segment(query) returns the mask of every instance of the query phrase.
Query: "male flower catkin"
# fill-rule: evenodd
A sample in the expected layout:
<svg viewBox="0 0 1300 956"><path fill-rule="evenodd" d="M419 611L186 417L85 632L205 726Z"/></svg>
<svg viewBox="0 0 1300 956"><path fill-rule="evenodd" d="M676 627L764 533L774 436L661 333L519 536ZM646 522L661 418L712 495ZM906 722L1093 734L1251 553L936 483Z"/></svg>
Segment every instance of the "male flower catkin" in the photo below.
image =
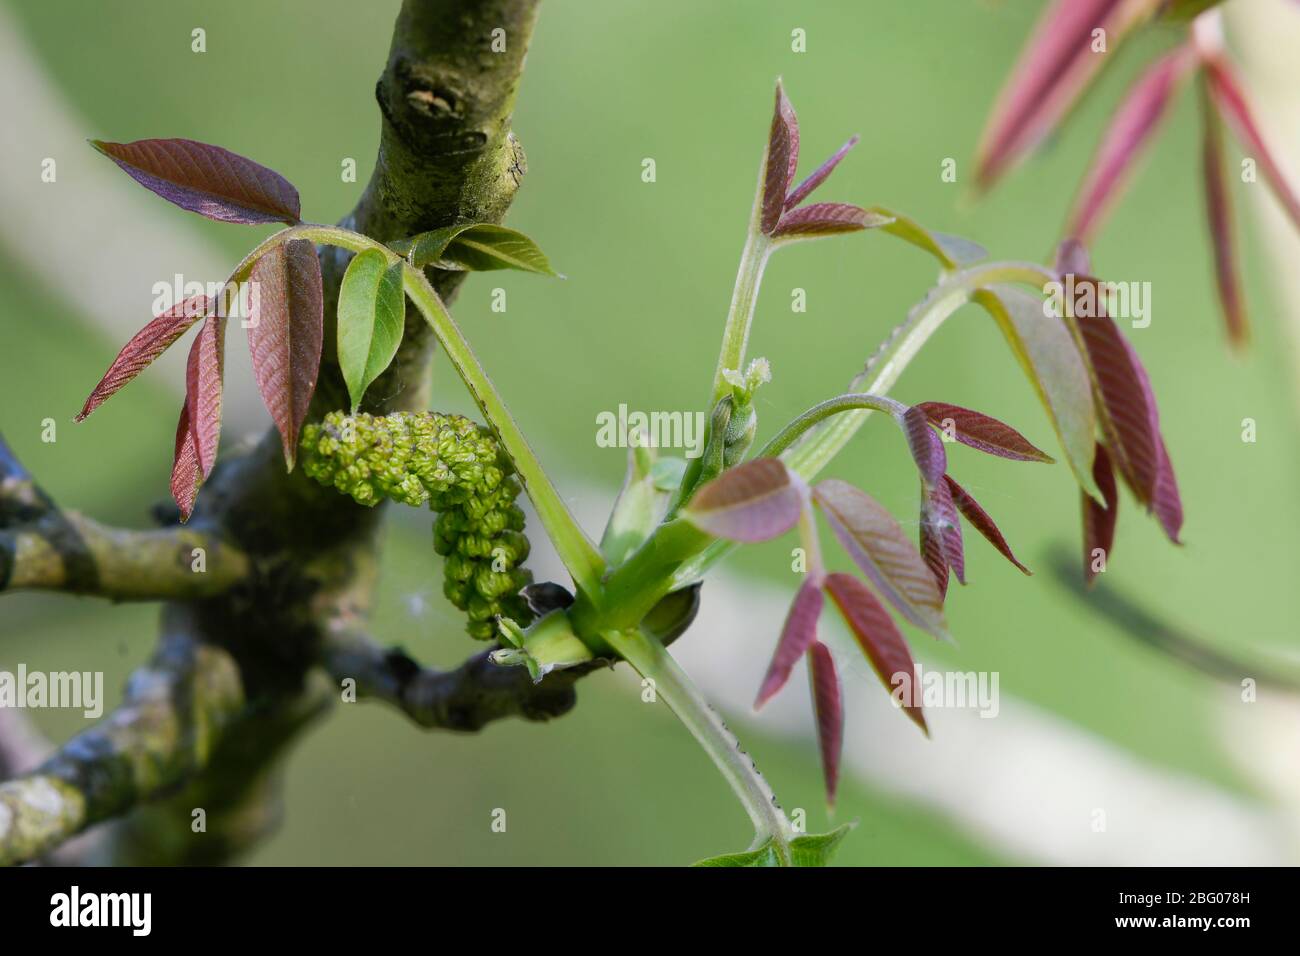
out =
<svg viewBox="0 0 1300 956"><path fill-rule="evenodd" d="M395 413L382 417L332 412L319 424L305 426L302 437L302 465L307 475L348 495L362 505L373 506L386 498L417 507L426 502L438 515L433 528L434 550L444 557L444 593L454 606L468 613L468 633L480 640L495 636L495 616L505 615L524 625L533 617L518 592L533 579L529 571L521 567L529 552L522 511L514 502L522 490L509 460L488 429L464 417L431 412Z"/></svg>

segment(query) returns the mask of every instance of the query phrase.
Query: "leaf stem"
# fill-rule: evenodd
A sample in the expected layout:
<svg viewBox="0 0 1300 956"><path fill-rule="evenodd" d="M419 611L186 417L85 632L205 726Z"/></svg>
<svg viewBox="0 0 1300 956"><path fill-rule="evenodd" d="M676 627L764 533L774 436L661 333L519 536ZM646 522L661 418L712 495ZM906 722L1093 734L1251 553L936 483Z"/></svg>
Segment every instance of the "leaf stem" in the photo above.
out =
<svg viewBox="0 0 1300 956"><path fill-rule="evenodd" d="M756 223L751 225L751 229L743 250L723 336L722 344L715 372L709 408L713 407L732 390L722 375L727 369L742 369L764 269L773 248L773 242L758 229Z"/></svg>
<svg viewBox="0 0 1300 956"><path fill-rule="evenodd" d="M600 594L600 582L606 565L598 549L579 526L551 481L467 341L422 271L405 262L403 271L405 291L429 323L466 386L502 442L560 558L572 576L577 587L593 597Z"/></svg>
<svg viewBox="0 0 1300 956"><path fill-rule="evenodd" d="M864 409L875 411L897 412L907 407L892 399L865 393L849 393L825 401L809 409L790 422L753 457L759 458L774 457L781 455L809 430L831 416L855 409Z"/></svg>
<svg viewBox="0 0 1300 956"><path fill-rule="evenodd" d="M719 716L660 642L645 632L635 629L607 631L603 638L644 677L652 681L655 694L661 697L713 761L745 808L755 829L754 849L769 839L781 865L792 865L790 846L793 832L770 787Z"/></svg>

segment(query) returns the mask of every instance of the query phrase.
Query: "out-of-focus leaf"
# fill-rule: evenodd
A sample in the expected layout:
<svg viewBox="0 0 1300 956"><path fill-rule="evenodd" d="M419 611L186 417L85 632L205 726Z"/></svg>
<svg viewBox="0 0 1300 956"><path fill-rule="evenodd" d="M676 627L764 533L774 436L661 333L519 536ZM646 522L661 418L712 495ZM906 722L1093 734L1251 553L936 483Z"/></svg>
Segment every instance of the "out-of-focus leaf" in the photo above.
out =
<svg viewBox="0 0 1300 956"><path fill-rule="evenodd" d="M91 392L75 420L80 422L122 387L126 385L200 319L206 316L212 308L212 302L204 293L184 300L150 321L126 343L100 381Z"/></svg>
<svg viewBox="0 0 1300 956"><path fill-rule="evenodd" d="M920 521L920 549L923 557L934 575L941 594L946 595L949 568L964 585L964 551L958 514L948 486L941 478L934 485L922 485Z"/></svg>
<svg viewBox="0 0 1300 956"><path fill-rule="evenodd" d="M1166 446L1162 437L1158 445L1159 465L1156 486L1152 502L1152 510L1168 536L1174 543L1179 543L1179 536L1183 520L1183 511L1180 496Z"/></svg>
<svg viewBox="0 0 1300 956"><path fill-rule="evenodd" d="M683 517L701 529L717 537L748 543L760 542L779 536L796 524L807 497L806 485L778 459L760 457L729 470L700 488L683 511Z"/></svg>
<svg viewBox="0 0 1300 956"><path fill-rule="evenodd" d="M558 276L537 244L525 234L511 228L489 223L463 223L430 231L411 238L391 243L390 248L404 256L417 268L429 266L455 271L486 271L512 269L551 276Z"/></svg>
<svg viewBox="0 0 1300 956"><path fill-rule="evenodd" d="M1082 508L1084 551L1084 572L1085 582L1091 584L1097 572L1093 570L1094 550L1101 549L1104 566L1108 566L1113 544L1117 519L1118 493L1110 458L1105 446L1098 444L1094 461L1094 478L1103 495L1104 505L1087 495L1082 496Z"/></svg>
<svg viewBox="0 0 1300 956"><path fill-rule="evenodd" d="M1017 559L994 521L972 496L950 476L945 475L944 479L954 504L977 531L1005 557L1027 576L1033 573Z"/></svg>
<svg viewBox="0 0 1300 956"><path fill-rule="evenodd" d="M202 479L197 453L194 433L190 423L188 404L182 404L175 437L174 460L170 482L171 493L179 508L182 523L188 520L192 512L198 489Z"/></svg>
<svg viewBox="0 0 1300 956"><path fill-rule="evenodd" d="M1300 195L1292 185L1260 131L1231 64L1221 57L1209 57L1205 64L1211 94L1222 115L1232 126L1236 134L1256 162L1277 199L1296 228L1300 230Z"/></svg>
<svg viewBox="0 0 1300 956"><path fill-rule="evenodd" d="M859 142L859 137L855 134L835 153L802 182L788 193L784 203L784 208L787 212L793 209L806 198L822 183L826 180L834 169L854 146Z"/></svg>
<svg viewBox="0 0 1300 956"><path fill-rule="evenodd" d="M1134 167L1137 158L1166 114L1169 103L1195 61L1192 51L1185 45L1162 57L1141 76L1117 111L1108 127L1081 187L1065 233L1085 241L1100 222L1108 207L1122 190L1124 180Z"/></svg>
<svg viewBox="0 0 1300 956"><path fill-rule="evenodd" d="M814 488L814 497L841 545L882 594L908 621L939 639L951 640L942 611L943 599L927 566L899 524L887 510L864 492L838 479L825 479Z"/></svg>
<svg viewBox="0 0 1300 956"><path fill-rule="evenodd" d="M823 643L815 642L808 651L809 671L828 806L834 806L836 796L842 747L844 719L840 684L831 652Z"/></svg>
<svg viewBox="0 0 1300 956"><path fill-rule="evenodd" d="M220 147L184 139L147 139L124 144L92 140L92 145L139 183L168 201L213 220L250 224L276 222L297 223L300 218L300 203L297 191L287 180L272 170Z"/></svg>
<svg viewBox="0 0 1300 956"><path fill-rule="evenodd" d="M1037 145L1062 120L1132 28L1152 15L1165 0L1054 0L1043 13L995 104L977 150L977 184L984 190ZM1105 43L1104 52L1093 48L1099 38Z"/></svg>
<svg viewBox="0 0 1300 956"><path fill-rule="evenodd" d="M1239 349L1245 345L1249 335L1249 326L1243 303L1233 224L1232 203L1224 164L1222 123L1207 88L1208 82L1202 78L1201 113L1203 126L1202 145L1202 170L1209 230L1213 248L1216 284L1230 344Z"/></svg>
<svg viewBox="0 0 1300 956"><path fill-rule="evenodd" d="M916 406L932 424L953 440L995 456L1016 460L1052 463L1054 459L1028 441L1024 436L1010 426L994 418L972 410L942 402L923 402Z"/></svg>
<svg viewBox="0 0 1300 956"><path fill-rule="evenodd" d="M881 224L882 230L924 250L934 256L945 269L957 269L977 262L987 257L987 250L975 242L959 237L924 228L913 219L883 206L873 206L867 211L893 221Z"/></svg>
<svg viewBox="0 0 1300 956"><path fill-rule="evenodd" d="M1055 429L1072 472L1085 493L1101 498L1092 476L1092 459L1097 426L1089 374L1070 331L1059 318L1044 313L1044 298L1012 286L994 286L976 293L974 298L996 321L1037 393Z"/></svg>
<svg viewBox="0 0 1300 956"><path fill-rule="evenodd" d="M1163 19L1175 21L1189 21L1194 19L1203 12L1223 2L1223 0L1167 0L1160 13Z"/></svg>
<svg viewBox="0 0 1300 956"><path fill-rule="evenodd" d="M918 687L915 665L906 643L888 613L861 581L849 574L833 573L827 576L826 590L839 610L887 691L893 696L896 680L906 680L906 686L915 693ZM903 704L904 713L928 736L928 731L922 709L913 693L910 701Z"/></svg>
<svg viewBox="0 0 1300 956"><path fill-rule="evenodd" d="M192 345L187 364L186 387L186 404L201 476L206 480L215 464L219 442L222 417L225 320L214 315L206 318Z"/></svg>
<svg viewBox="0 0 1300 956"><path fill-rule="evenodd" d="M807 834L795 837L789 843L792 865L798 867L820 867L828 865L839 845L855 824L850 823L842 825L829 833L821 834ZM699 861L692 865L699 867L779 867L777 854L770 839L754 850L718 856Z"/></svg>
<svg viewBox="0 0 1300 956"><path fill-rule="evenodd" d="M891 220L853 205L840 203L820 203L797 208L784 214L772 234L774 238L803 239L840 234L886 225Z"/></svg>
<svg viewBox="0 0 1300 956"><path fill-rule="evenodd" d="M405 303L402 282L402 267L400 261L389 265L385 255L377 249L368 249L356 255L346 270L339 293L337 343L338 360L355 413L368 386L389 366L399 347L404 329Z"/></svg>
<svg viewBox="0 0 1300 956"><path fill-rule="evenodd" d="M817 625L824 602L821 590L822 576L817 573L810 573L801 584L787 615L778 643L754 704L755 709L759 708L785 685L795 664L817 640Z"/></svg>
<svg viewBox="0 0 1300 956"><path fill-rule="evenodd" d="M788 192L796 170L799 152L799 130L797 116L779 80L776 87L774 112L766 155L760 225L763 232L768 235L772 234L780 221Z"/></svg>
<svg viewBox="0 0 1300 956"><path fill-rule="evenodd" d="M320 265L313 243L303 240L292 240L272 247L258 259L251 270L251 280L257 284L257 307L248 330L253 372L264 403L280 433L287 467L292 471L300 430L317 383L323 341L323 295Z"/></svg>

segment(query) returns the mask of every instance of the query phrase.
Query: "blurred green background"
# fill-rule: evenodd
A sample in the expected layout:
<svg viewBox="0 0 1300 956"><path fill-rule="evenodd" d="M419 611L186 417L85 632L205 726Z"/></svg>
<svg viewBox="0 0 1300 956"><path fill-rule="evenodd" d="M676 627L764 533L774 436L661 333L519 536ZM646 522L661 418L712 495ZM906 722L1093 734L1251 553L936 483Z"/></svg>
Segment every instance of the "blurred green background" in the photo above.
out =
<svg viewBox="0 0 1300 956"><path fill-rule="evenodd" d="M706 396L778 75L800 114L805 171L857 131L863 139L818 197L894 207L932 227L977 239L1000 258L1046 258L1100 129L1136 69L1170 38L1155 31L1126 46L1069 128L988 198L973 202L966 186L983 118L1035 17L1039 3L744 2L545 0L515 115L531 168L508 221L540 241L567 282L504 274L469 280L454 311L545 461L565 480L616 490L623 453L594 446L595 416L607 408L692 409ZM379 706L340 708L290 756L284 827L250 859L257 864L681 863L746 843L746 820L704 757L665 711L642 708L626 678L599 676L582 682L578 709L553 725L498 724L476 738L421 733ZM1215 303L1199 193L1195 102L1184 94L1144 169L1092 251L1103 276L1153 283L1154 323L1131 337L1153 377L1187 510L1186 548L1173 549L1127 499L1107 585L1138 596L1160 617L1231 648L1292 648L1300 601L1291 532L1300 516L1293 488L1298 458L1292 373L1244 197L1240 219L1256 342L1244 361L1227 355ZM299 186L306 218L331 223L349 211L370 173L379 122L373 96L398 3L141 0L129 5L7 2L12 16L59 91L81 115L86 138L188 137L220 144L275 168ZM1002 673L1002 688L1091 731L1151 766L1178 770L1254 797L1217 729L1214 684L1142 649L1082 608L1049 573L1025 579L969 534L971 586L952 595L949 614L960 648L925 648L927 662ZM7 257L0 267L0 429L56 499L108 521L143 525L147 506L165 496L178 382L148 373L85 426L69 420L118 347ZM929 258L880 234L798 245L774 258L765 280L751 352L771 358L776 378L760 395L763 433L839 389L936 276ZM113 693L155 642L155 610L23 594L0 602L0 667L104 669ZM1049 451L1056 447L1047 420L990 321L971 308L953 319L895 389L902 401L947 400L1004 418ZM1077 551L1079 503L1068 471L954 453L954 466L1031 567L1060 542ZM850 780L836 817L862 821L841 862L943 864L1019 861L1016 853L980 842L937 813ZM430 662L451 663L471 649L442 601L425 516L407 515L392 525L376 631ZM916 484L888 422L874 419L830 472L862 484L913 527ZM788 806L822 807L815 750L748 734L746 742ZM789 589L788 542L746 550L729 567L777 589ZM265 230L217 224L168 208L177 228L199 232L235 261ZM434 371L439 408L466 408L453 372L441 361ZM66 282L78 283L77 222L59 223ZM59 738L80 728L67 714L40 713L39 724ZM103 159L85 152L60 158L62 179ZM489 833L491 808L509 809L508 834ZM766 656L780 626L753 635L754 655ZM491 287L507 288L508 313L489 311ZM340 182L341 158L358 159L358 183ZM40 442L41 419L60 422L58 443ZM190 52L190 30L206 28L208 53ZM1260 441L1242 444L1240 421L1256 418ZM957 160L958 184L940 182L941 161ZM807 313L790 312L792 288L807 290ZM791 52L793 28L807 30L808 53ZM656 159L657 183L640 181L642 158ZM824 809L810 809L810 826L826 824ZM231 362L247 362L234 336Z"/></svg>

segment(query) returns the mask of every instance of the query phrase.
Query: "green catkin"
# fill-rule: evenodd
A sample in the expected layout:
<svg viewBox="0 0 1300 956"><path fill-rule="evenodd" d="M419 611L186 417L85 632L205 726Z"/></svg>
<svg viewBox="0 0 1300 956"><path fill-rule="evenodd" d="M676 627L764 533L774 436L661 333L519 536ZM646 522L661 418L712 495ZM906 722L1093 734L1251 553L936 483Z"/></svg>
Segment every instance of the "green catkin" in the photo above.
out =
<svg viewBox="0 0 1300 956"><path fill-rule="evenodd" d="M303 469L308 476L349 496L362 505L373 506L386 499L417 506L427 503L437 515L433 528L434 551L444 558L444 594L453 605L467 613L469 634L483 641L496 636L495 616L504 615L526 625L533 616L518 592L532 581L531 572L521 566L529 554L529 542L524 533L524 513L514 502L522 490L509 460L489 430L462 416L436 413L395 413L382 417L331 412L321 423L306 425L301 440Z"/></svg>

